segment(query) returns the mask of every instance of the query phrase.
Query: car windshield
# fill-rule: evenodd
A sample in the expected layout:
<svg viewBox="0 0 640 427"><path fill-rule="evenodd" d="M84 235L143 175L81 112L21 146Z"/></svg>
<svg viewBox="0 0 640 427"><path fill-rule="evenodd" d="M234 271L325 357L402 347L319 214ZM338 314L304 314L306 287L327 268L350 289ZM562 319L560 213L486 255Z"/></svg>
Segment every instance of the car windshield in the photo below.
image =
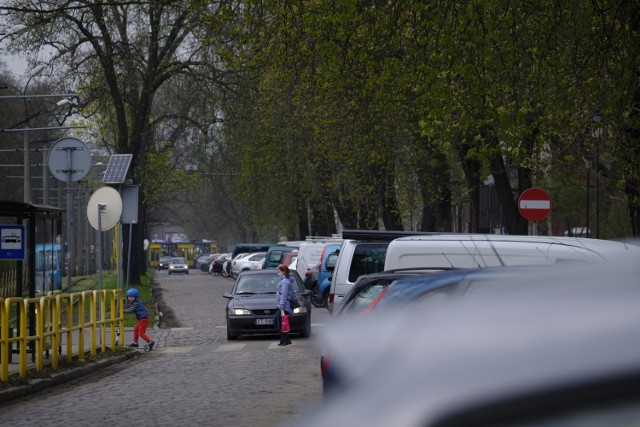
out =
<svg viewBox="0 0 640 427"><path fill-rule="evenodd" d="M241 275L236 285L235 292L237 294L275 294L279 280L278 275Z"/></svg>
<svg viewBox="0 0 640 427"><path fill-rule="evenodd" d="M172 258L171 262L175 264L185 264L186 262L184 258Z"/></svg>

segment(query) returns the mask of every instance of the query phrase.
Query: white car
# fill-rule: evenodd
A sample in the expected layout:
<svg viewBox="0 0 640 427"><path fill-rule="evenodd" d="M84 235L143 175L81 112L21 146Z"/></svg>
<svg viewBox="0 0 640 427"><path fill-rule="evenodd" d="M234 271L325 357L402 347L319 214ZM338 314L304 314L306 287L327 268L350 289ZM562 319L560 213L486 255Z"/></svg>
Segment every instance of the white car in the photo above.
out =
<svg viewBox="0 0 640 427"><path fill-rule="evenodd" d="M232 277L237 277L241 272L249 270L254 270L261 269L266 256L266 252L256 252L252 253L248 253L237 257L232 261L231 266L231 273Z"/></svg>
<svg viewBox="0 0 640 427"><path fill-rule="evenodd" d="M176 273L180 273L189 274L189 267L187 261L182 257L172 257L168 267L168 274L170 275Z"/></svg>

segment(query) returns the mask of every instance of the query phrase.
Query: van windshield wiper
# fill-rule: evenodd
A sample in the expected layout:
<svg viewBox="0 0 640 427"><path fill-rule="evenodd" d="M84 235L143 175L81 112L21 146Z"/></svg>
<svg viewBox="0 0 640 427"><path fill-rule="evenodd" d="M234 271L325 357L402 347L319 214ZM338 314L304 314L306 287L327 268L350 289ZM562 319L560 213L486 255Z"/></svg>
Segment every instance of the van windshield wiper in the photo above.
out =
<svg viewBox="0 0 640 427"><path fill-rule="evenodd" d="M239 291L241 292L236 292L237 295L253 295L257 294L255 292L245 291Z"/></svg>

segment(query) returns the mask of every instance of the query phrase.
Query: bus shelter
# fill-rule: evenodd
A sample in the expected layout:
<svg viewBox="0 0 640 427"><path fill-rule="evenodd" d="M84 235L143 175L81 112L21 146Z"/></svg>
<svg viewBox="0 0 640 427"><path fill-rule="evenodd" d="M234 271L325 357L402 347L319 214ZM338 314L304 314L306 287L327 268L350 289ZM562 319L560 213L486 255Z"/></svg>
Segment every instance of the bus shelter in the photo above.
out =
<svg viewBox="0 0 640 427"><path fill-rule="evenodd" d="M61 289L61 279L63 266L60 236L62 236L62 218L64 210L53 206L39 205L15 201L0 201L0 298L21 297L35 298L36 294ZM30 336L35 335L35 305L30 303L27 322ZM30 351L35 360L35 341L30 341ZM18 324L20 319L14 319Z"/></svg>
<svg viewBox="0 0 640 427"><path fill-rule="evenodd" d="M1 297L35 297L37 293L61 290L61 278L64 265L61 245L63 209L52 206L31 204L17 201L0 201L0 268L1 279L0 283Z"/></svg>

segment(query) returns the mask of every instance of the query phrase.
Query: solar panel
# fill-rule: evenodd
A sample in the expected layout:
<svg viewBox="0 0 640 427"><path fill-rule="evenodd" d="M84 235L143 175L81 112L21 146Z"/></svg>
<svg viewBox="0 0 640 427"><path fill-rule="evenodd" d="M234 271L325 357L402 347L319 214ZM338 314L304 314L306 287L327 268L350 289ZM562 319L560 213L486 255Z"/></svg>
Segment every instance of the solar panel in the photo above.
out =
<svg viewBox="0 0 640 427"><path fill-rule="evenodd" d="M103 183L108 184L120 184L124 182L132 159L132 154L115 154L110 157L110 159L103 177Z"/></svg>

